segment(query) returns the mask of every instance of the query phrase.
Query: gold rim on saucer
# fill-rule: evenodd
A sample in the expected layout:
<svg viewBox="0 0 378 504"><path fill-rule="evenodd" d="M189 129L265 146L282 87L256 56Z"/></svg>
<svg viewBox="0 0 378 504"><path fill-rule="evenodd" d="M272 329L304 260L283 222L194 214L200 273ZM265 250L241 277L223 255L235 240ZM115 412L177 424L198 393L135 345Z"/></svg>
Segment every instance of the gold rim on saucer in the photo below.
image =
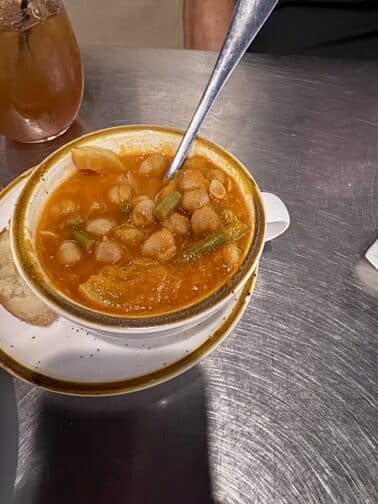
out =
<svg viewBox="0 0 378 504"><path fill-rule="evenodd" d="M129 379L107 382L78 382L62 380L37 372L25 366L0 348L0 366L14 376L33 385L55 392L72 395L89 396L101 396L123 394L145 389L169 380L189 369L206 357L220 344L231 331L238 321L248 303L255 286L257 269L251 276L239 296L238 301L232 312L219 328L198 348L181 359L167 366L156 371ZM32 168L18 177L0 192L0 205L11 190L15 188L20 182L30 175L33 169Z"/></svg>

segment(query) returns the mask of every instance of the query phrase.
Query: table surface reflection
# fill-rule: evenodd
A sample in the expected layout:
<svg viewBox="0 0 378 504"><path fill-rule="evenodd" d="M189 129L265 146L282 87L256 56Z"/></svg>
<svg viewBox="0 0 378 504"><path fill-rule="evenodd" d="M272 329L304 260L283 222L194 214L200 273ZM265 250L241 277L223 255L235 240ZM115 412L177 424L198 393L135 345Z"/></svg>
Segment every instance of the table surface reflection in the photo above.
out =
<svg viewBox="0 0 378 504"><path fill-rule="evenodd" d="M6 504L165 503L244 504L372 504L377 502L377 392L378 274L362 257L377 233L378 194L378 67L370 62L343 62L297 58L274 59L251 54L245 57L209 116L201 133L234 153L249 168L263 189L276 193L287 203L293 223L285 235L266 247L260 265L257 286L246 314L227 340L201 364L180 377L154 389L126 396L90 399L59 396L35 388L0 374L1 405L0 424L0 502ZM0 182L3 186L63 143L87 131L122 124L158 124L185 128L214 62L214 54L180 51L127 50L121 47L90 46L83 49L86 77L85 97L79 119L65 136L45 145L26 146L0 138Z"/></svg>

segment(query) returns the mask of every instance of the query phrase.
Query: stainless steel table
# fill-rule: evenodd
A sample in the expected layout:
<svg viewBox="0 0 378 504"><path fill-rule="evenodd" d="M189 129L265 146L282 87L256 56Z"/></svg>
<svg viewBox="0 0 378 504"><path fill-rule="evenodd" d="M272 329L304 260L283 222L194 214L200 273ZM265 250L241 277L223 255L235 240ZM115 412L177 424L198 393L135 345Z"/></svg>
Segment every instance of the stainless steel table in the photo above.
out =
<svg viewBox="0 0 378 504"><path fill-rule="evenodd" d="M201 364L176 380L142 393L106 399L71 398L44 392L15 380L17 411L6 375L1 375L3 399L7 393L5 432L0 437L0 455L7 456L0 474L0 497L13 482L16 448L14 426L18 415L18 461L13 504L157 503L224 504L373 504L377 502L377 393L378 273L361 258L377 232L378 100L378 67L364 62L347 63L302 59L272 59L249 54L231 80L201 132L230 150L248 166L264 190L275 192L285 200L293 217L290 231L267 248L261 262L256 290L245 316L223 345ZM160 123L184 128L210 71L214 55L193 52L126 50L119 48L86 47L83 53L86 70L86 94L79 121L65 137L47 145L23 146L0 139L0 181L4 185L62 143L81 132L124 123Z"/></svg>

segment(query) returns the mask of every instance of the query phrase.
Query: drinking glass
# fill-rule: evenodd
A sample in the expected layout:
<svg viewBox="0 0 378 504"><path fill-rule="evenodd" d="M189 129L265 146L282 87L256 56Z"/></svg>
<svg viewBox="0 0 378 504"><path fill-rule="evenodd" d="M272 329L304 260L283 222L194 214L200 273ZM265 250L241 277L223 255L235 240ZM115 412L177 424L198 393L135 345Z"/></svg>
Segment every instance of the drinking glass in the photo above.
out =
<svg viewBox="0 0 378 504"><path fill-rule="evenodd" d="M77 115L81 104L83 92L83 69L77 42L61 0L0 0L0 134L21 142L33 143L51 140L67 131Z"/></svg>

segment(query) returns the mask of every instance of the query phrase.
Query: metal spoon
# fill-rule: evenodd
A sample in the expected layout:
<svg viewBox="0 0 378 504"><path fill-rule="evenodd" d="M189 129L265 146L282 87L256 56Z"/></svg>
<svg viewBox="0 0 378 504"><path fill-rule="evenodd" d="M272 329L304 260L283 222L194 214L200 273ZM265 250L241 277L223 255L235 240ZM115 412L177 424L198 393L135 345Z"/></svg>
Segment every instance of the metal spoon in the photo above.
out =
<svg viewBox="0 0 378 504"><path fill-rule="evenodd" d="M278 2L278 0L238 0L230 26L213 71L211 76L200 101L170 166L165 175L166 180L171 178L176 171L180 168L194 140L203 121L207 115L217 97L251 43L264 24Z"/></svg>

